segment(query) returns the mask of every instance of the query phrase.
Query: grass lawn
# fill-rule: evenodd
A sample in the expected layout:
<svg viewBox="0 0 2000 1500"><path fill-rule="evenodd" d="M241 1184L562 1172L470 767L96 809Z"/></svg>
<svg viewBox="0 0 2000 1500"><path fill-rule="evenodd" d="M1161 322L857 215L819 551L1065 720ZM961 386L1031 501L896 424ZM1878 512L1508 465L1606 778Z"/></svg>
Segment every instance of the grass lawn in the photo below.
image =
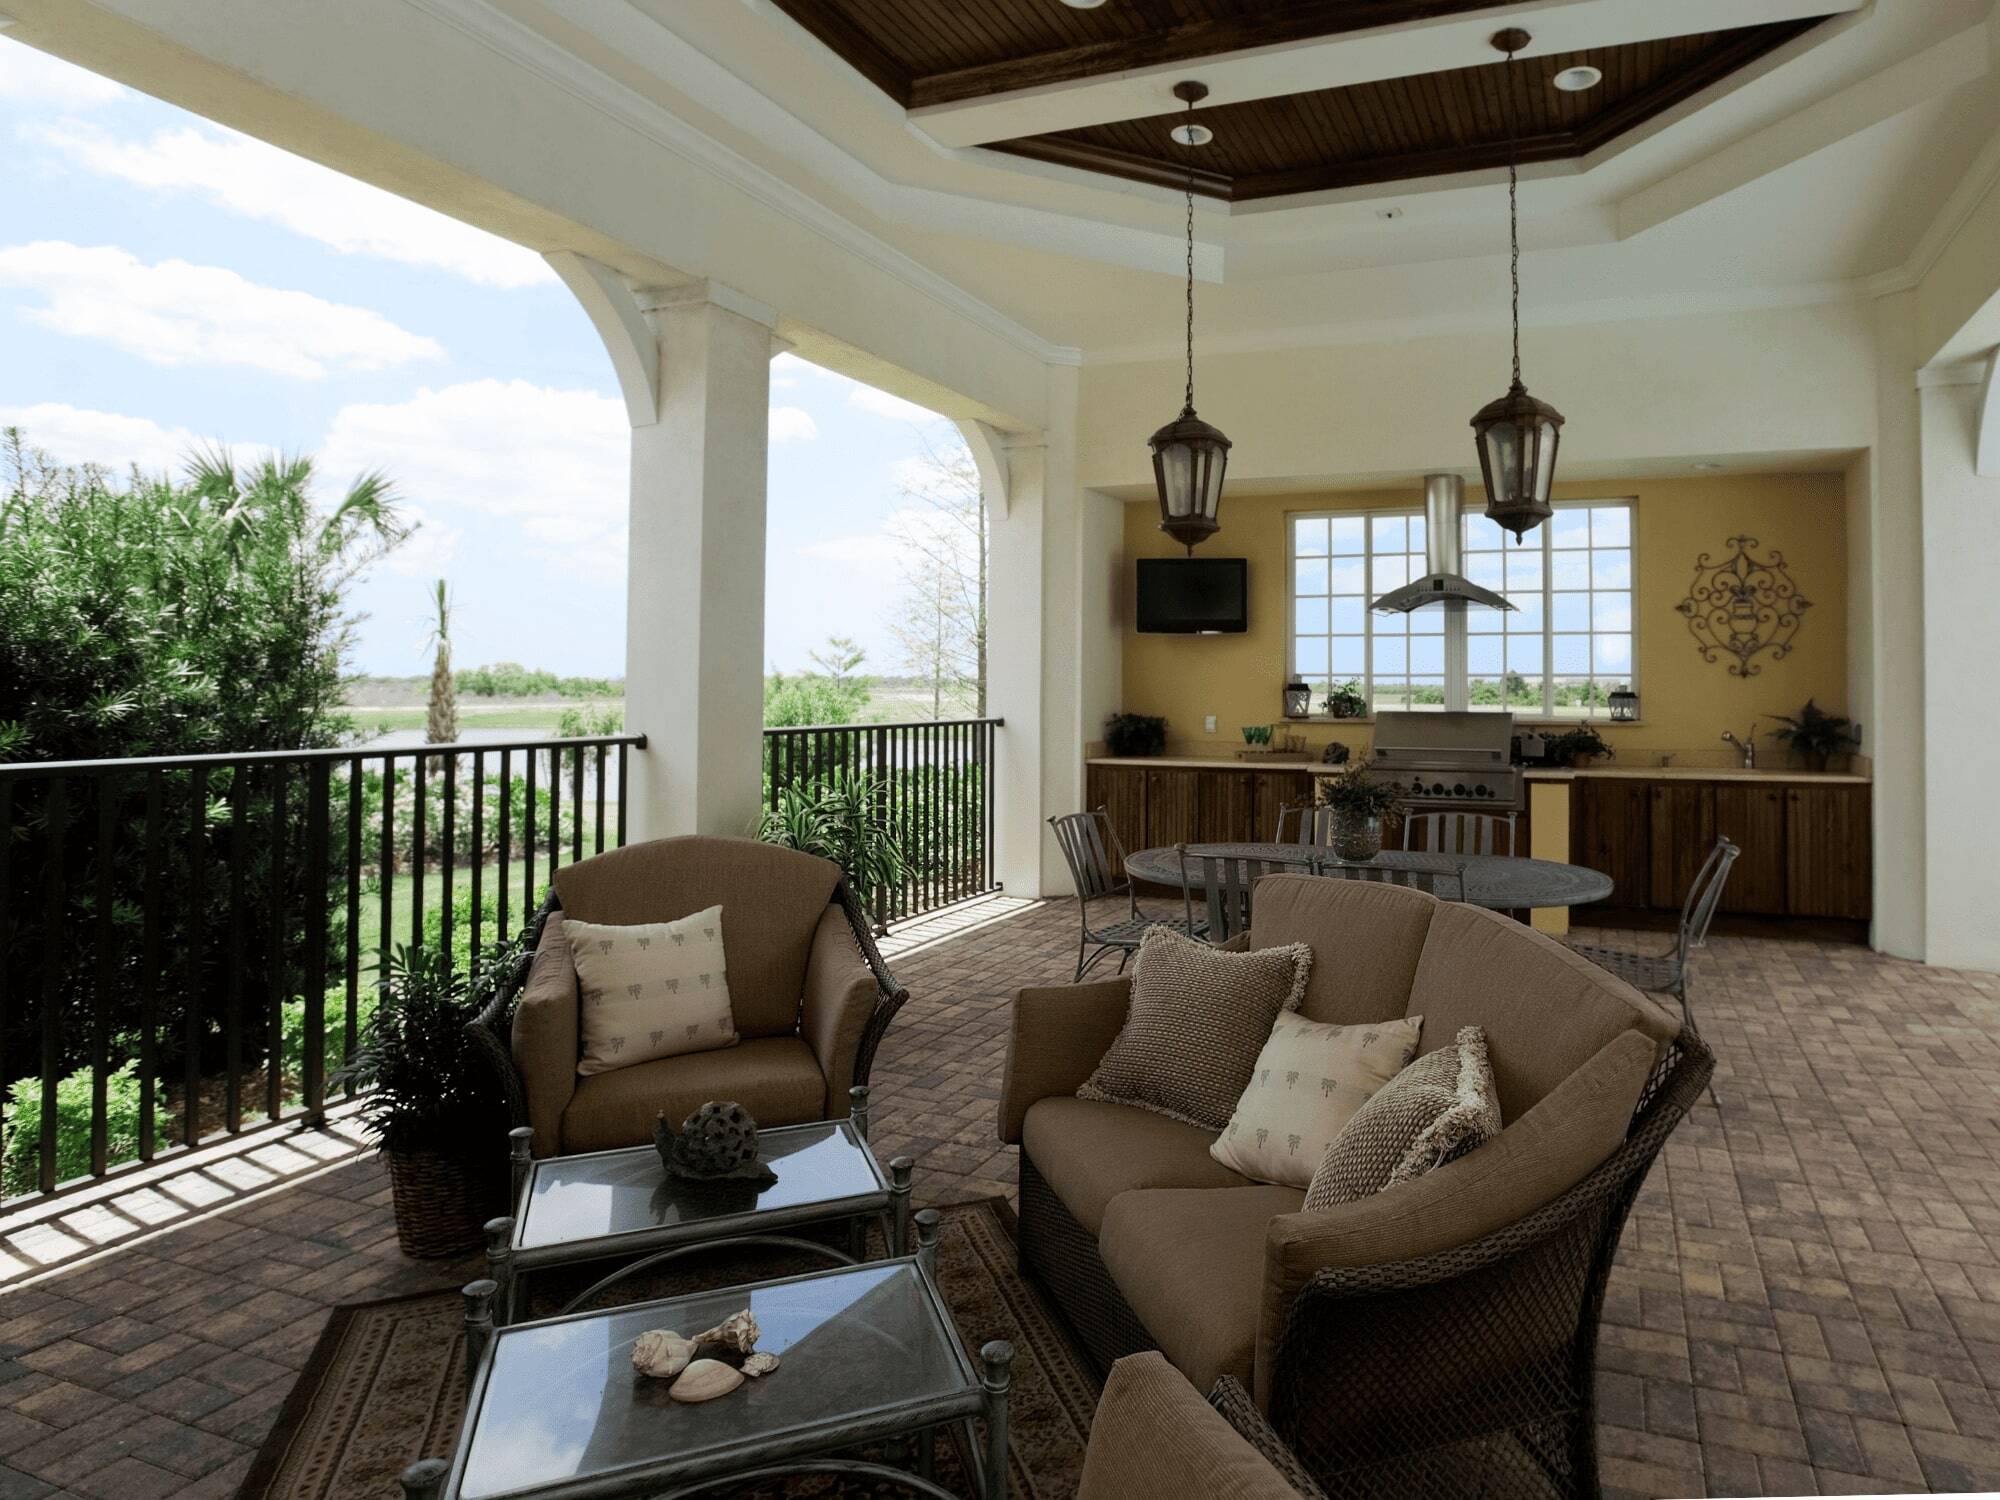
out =
<svg viewBox="0 0 2000 1500"><path fill-rule="evenodd" d="M369 972L381 938L381 892L362 889L358 928L360 957L364 976ZM392 946L410 942L411 901L417 890L418 876L406 871L393 876ZM508 932L515 932L522 924L526 860L516 859L506 867L506 887L509 905ZM422 898L426 914L437 910L446 889L442 870L434 867L422 874ZM547 889L549 872L545 832L537 849L534 875L536 908ZM498 898L498 862L489 861L482 869L482 898L490 904ZM470 864L460 864L453 870L452 892L469 897L474 873ZM595 838L594 808L583 836L583 853L586 858L600 851ZM607 803L605 847L611 847L615 838L616 804ZM481 921L481 941L491 941L497 934L491 921ZM562 865L572 863L569 844L562 849Z"/></svg>

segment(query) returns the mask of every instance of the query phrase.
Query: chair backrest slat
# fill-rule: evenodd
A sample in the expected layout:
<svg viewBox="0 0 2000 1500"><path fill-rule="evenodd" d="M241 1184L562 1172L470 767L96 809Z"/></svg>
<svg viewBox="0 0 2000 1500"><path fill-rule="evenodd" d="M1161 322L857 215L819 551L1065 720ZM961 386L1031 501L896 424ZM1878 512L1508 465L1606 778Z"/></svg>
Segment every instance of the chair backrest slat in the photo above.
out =
<svg viewBox="0 0 2000 1500"><path fill-rule="evenodd" d="M1284 804L1279 808L1276 842L1323 847L1331 844L1334 809L1322 806Z"/></svg>
<svg viewBox="0 0 2000 1500"><path fill-rule="evenodd" d="M1679 933L1679 959L1684 966L1692 951L1703 946L1734 862L1740 853L1740 847L1726 837L1720 837L1691 884L1682 912Z"/></svg>
<svg viewBox="0 0 2000 1500"><path fill-rule="evenodd" d="M1070 872L1080 900L1086 901L1108 895L1123 894L1130 882L1112 874L1111 850L1120 849L1106 809L1100 807L1089 811L1052 817L1048 820Z"/></svg>
<svg viewBox="0 0 2000 1500"><path fill-rule="evenodd" d="M1256 882L1267 875L1299 867L1293 862L1228 856L1183 843L1175 845L1182 871L1184 915L1192 925L1197 883L1201 890L1210 943L1222 943L1251 928L1253 891Z"/></svg>
<svg viewBox="0 0 2000 1500"><path fill-rule="evenodd" d="M1471 812L1433 812L1407 814L1404 820L1404 849L1452 855L1518 855L1518 815Z"/></svg>

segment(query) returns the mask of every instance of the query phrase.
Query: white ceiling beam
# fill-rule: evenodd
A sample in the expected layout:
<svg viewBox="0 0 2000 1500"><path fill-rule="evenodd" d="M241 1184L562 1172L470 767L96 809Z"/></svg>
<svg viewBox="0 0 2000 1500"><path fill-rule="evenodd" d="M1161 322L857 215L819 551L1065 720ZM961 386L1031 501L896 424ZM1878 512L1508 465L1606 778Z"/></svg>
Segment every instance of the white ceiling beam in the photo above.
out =
<svg viewBox="0 0 2000 1500"><path fill-rule="evenodd" d="M1623 198L1617 207L1620 239L1633 237L1861 132L1985 76L1990 62L1984 24L1968 29L1788 115Z"/></svg>
<svg viewBox="0 0 2000 1500"><path fill-rule="evenodd" d="M1522 26L1534 37L1522 56L1542 55L1860 10L1871 0L1540 0L1462 15L1251 49L912 110L910 119L942 146L961 147L1154 115L1178 108L1170 93L1173 81L1196 76L1210 86L1209 106L1482 65L1496 59L1489 40L1499 25Z"/></svg>

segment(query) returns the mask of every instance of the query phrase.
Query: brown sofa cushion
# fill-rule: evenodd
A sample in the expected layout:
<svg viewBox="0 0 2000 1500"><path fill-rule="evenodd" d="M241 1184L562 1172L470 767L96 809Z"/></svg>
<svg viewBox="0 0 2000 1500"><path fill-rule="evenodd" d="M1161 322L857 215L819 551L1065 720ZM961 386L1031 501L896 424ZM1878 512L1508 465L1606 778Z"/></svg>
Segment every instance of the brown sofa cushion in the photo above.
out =
<svg viewBox="0 0 2000 1500"><path fill-rule="evenodd" d="M1253 1067L1279 1013L1297 1009L1312 962L1311 950L1302 945L1239 954L1222 952L1164 926L1147 931L1135 957L1131 1001L1123 1028L1077 1096L1082 1099L1125 1103L1214 1131L1225 1127L1252 1075Z"/></svg>
<svg viewBox="0 0 2000 1500"><path fill-rule="evenodd" d="M1127 1356L1113 1365L1092 1421L1076 1500L1164 1500L1176 1496L1199 1496L1206 1500L1297 1500L1298 1494L1258 1451L1156 1351Z"/></svg>
<svg viewBox="0 0 2000 1500"><path fill-rule="evenodd" d="M573 957L560 919L548 919L513 1014L510 1048L526 1094L529 1124L534 1130L532 1145L536 1158L548 1157L561 1151L561 1117L574 1092L580 1047L579 989Z"/></svg>
<svg viewBox="0 0 2000 1500"><path fill-rule="evenodd" d="M1105 1210L1098 1250L1119 1291L1162 1351L1199 1391L1209 1389L1222 1374L1250 1381L1264 1281L1262 1258L1271 1223L1276 1216L1297 1214L1304 1197L1298 1190L1272 1184L1223 1189L1140 1189L1118 1195Z"/></svg>
<svg viewBox="0 0 2000 1500"><path fill-rule="evenodd" d="M1022 1149L1073 1216L1094 1236L1100 1232L1106 1206L1119 1194L1134 1188L1169 1187L1227 1188L1244 1185L1246 1180L1210 1157L1211 1134L1160 1115L1120 1104L1057 1096L1041 1099L1028 1108L1022 1132Z"/></svg>
<svg viewBox="0 0 2000 1500"><path fill-rule="evenodd" d="M1255 888L1255 938L1261 948L1304 942L1317 955L1299 1013L1311 1020L1344 1024L1383 1020L1421 1013L1423 1008L1409 1002L1411 985L1432 919L1441 904L1423 892L1374 882L1338 881L1302 873L1266 876Z"/></svg>
<svg viewBox="0 0 2000 1500"><path fill-rule="evenodd" d="M1504 1118L1515 1121L1616 1036L1635 1029L1661 1048L1678 1033L1678 1023L1632 988L1556 942L1496 913L1455 904L1438 904L1408 998L1407 1013L1425 1017L1421 1055L1451 1043L1461 1026L1478 1025L1485 1034Z"/></svg>
<svg viewBox="0 0 2000 1500"><path fill-rule="evenodd" d="M566 918L610 925L668 922L720 903L729 913L725 934L731 1002L737 1029L744 1037L781 1036L796 1030L809 952L817 926L839 880L839 868L828 860L748 839L690 836L637 843L561 868L552 881Z"/></svg>
<svg viewBox="0 0 2000 1500"><path fill-rule="evenodd" d="M562 1116L563 1151L570 1153L626 1147L650 1143L655 1116L662 1113L677 1124L702 1103L720 1099L738 1102L764 1127L801 1123L823 1118L826 1083L808 1045L797 1036L749 1039L730 1049L663 1058L577 1080L576 1090Z"/></svg>
<svg viewBox="0 0 2000 1500"><path fill-rule="evenodd" d="M1380 1265L1453 1248L1513 1223L1580 1182L1624 1141L1635 1107L1656 1059L1652 1039L1634 1030L1618 1036L1492 1140L1447 1165L1379 1193L1328 1209L1287 1215L1271 1223L1254 1390L1260 1403L1269 1404L1269 1364L1282 1317L1292 1297L1320 1268Z"/></svg>

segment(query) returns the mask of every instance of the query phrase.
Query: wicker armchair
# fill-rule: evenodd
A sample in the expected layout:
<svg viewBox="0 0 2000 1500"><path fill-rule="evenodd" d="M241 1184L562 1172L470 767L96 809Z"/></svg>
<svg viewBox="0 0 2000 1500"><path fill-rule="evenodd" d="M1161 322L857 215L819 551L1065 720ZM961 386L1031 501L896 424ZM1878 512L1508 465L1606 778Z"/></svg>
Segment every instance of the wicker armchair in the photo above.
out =
<svg viewBox="0 0 2000 1500"><path fill-rule="evenodd" d="M648 1143L657 1111L677 1118L711 1098L734 1098L766 1126L845 1117L851 1087L867 1085L880 1038L907 997L880 956L869 920L832 862L752 840L691 836L635 844L563 867L531 928L527 949L469 1031L494 1066L513 1126L532 1126L537 1157ZM559 916L619 925L674 920L719 902L723 907L732 1007L741 1040L733 1047L663 1058L580 1079L576 973Z"/></svg>
<svg viewBox="0 0 2000 1500"><path fill-rule="evenodd" d="M1468 1023L1485 1027L1507 1125L1499 1138L1412 1183L1331 1209L1306 1212L1298 1188L1249 1183L1208 1156L1209 1134L1129 1107L1073 1097L1125 1022L1130 979L1020 992L1001 1107L1001 1138L1020 1142L1020 1255L1101 1365L1157 1347L1201 1390L1223 1375L1240 1380L1314 1480L1332 1496L1595 1496L1593 1365L1599 1318L1620 1230L1652 1160L1706 1083L1713 1059L1700 1038L1627 986L1504 918L1392 886L1274 875L1258 886L1258 944L1304 941L1340 962L1314 965L1302 1011L1311 1019L1361 1022L1423 1012L1427 1051Z"/></svg>

